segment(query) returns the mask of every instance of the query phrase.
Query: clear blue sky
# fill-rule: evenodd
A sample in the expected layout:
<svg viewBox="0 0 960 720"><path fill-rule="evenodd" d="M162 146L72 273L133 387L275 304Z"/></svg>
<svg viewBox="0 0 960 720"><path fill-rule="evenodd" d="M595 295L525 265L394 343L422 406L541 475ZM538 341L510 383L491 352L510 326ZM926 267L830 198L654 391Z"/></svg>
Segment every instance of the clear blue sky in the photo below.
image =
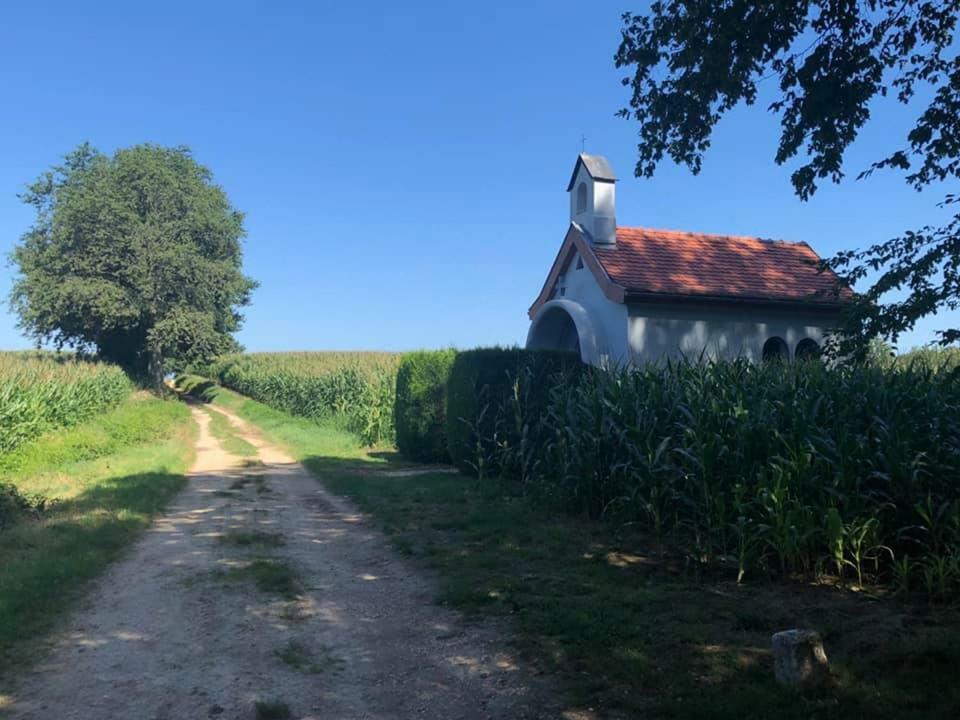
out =
<svg viewBox="0 0 960 720"><path fill-rule="evenodd" d="M895 174L823 188L813 201L803 204L790 192L789 169L773 166L778 121L760 108L734 112L720 127L700 177L666 164L652 181L632 178L636 129L613 114L628 98L611 59L618 43L621 11L643 9L644 2L552 2L516 3L367 2L273 3L19 3L6 8L0 28L0 252L7 253L33 218L16 197L26 183L84 139L105 151L140 142L189 145L246 216L245 270L261 282L239 338L250 349L386 349L523 342L528 325L526 310L536 295L568 226L566 183L584 134L588 152L606 155L619 175L618 223L808 241L822 255L888 238L935 218L936 192L911 192ZM901 140L912 116L885 102L847 159L850 176ZM0 312L0 348L27 347L6 309ZM901 342L901 348L927 341L939 321L925 322ZM1 267L0 294L8 294L14 270Z"/></svg>

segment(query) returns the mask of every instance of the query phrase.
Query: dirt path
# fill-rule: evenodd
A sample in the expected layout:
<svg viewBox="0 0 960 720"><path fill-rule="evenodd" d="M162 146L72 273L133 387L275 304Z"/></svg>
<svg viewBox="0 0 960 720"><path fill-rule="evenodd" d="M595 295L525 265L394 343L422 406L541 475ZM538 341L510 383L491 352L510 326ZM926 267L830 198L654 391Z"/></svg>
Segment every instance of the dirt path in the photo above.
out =
<svg viewBox="0 0 960 720"><path fill-rule="evenodd" d="M99 581L56 639L46 659L22 683L12 699L13 718L184 720L190 718L257 718L257 702L286 703L292 718L543 718L560 716L543 701L549 694L542 681L517 665L493 626L468 623L459 615L431 603L435 589L390 550L382 536L342 500L331 495L298 464L228 413L232 423L258 448L261 464L248 465L224 452L208 431L209 415L193 409L200 428L197 459L188 486L139 543Z"/></svg>

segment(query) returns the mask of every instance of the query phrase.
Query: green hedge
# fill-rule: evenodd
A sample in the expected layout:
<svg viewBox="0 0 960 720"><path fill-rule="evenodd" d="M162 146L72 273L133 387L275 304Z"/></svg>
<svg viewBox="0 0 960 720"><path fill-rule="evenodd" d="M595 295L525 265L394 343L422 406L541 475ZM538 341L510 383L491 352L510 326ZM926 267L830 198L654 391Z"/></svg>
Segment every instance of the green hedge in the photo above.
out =
<svg viewBox="0 0 960 720"><path fill-rule="evenodd" d="M394 409L397 447L402 454L411 459L426 462L449 462L450 456L447 448L446 429L446 390L451 368L457 353L451 349L446 350L409 352L402 356L397 375Z"/></svg>
<svg viewBox="0 0 960 720"><path fill-rule="evenodd" d="M484 348L458 353L453 363L447 387L447 408L446 429L447 447L453 463L461 470L482 478L497 474L524 479L527 475L540 424L538 419L545 408L552 388L564 384L560 376L578 374L583 366L577 353L561 351L528 350L515 348Z"/></svg>

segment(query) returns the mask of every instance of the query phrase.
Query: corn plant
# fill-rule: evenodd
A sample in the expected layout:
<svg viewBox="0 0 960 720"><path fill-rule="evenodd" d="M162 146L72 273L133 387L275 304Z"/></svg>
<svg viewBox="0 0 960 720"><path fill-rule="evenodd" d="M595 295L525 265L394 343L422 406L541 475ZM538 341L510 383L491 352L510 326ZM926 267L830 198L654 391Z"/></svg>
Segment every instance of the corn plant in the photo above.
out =
<svg viewBox="0 0 960 720"><path fill-rule="evenodd" d="M396 373L378 367L371 377L364 380L360 394L350 406L342 407L339 411L348 417L347 427L358 436L364 444L371 446L392 441L394 436L394 408Z"/></svg>
<svg viewBox="0 0 960 720"><path fill-rule="evenodd" d="M225 386L270 406L291 414L317 420L336 419L368 445L392 442L394 437L393 416L396 371L400 356L389 353L300 352L296 353L258 353L228 356L209 366L192 369L215 379Z"/></svg>
<svg viewBox="0 0 960 720"><path fill-rule="evenodd" d="M919 362L853 367L830 367L817 363L759 365L746 362L668 362L627 370L590 370L572 379L552 377L548 401L535 418L522 408L531 378L521 373L515 379L513 402L486 411L503 413L503 418L488 424L506 431L498 446L507 455L490 464L509 479L568 510L649 529L659 542L669 542L695 563L732 562L739 581L753 574L795 574L887 583L905 592L918 581L940 597L958 586L951 562L960 546L960 376L948 362Z"/></svg>
<svg viewBox="0 0 960 720"><path fill-rule="evenodd" d="M95 414L111 408L125 398L131 392L131 383L121 369L115 366L81 360L53 353L0 353L0 455L46 432L76 424Z"/></svg>

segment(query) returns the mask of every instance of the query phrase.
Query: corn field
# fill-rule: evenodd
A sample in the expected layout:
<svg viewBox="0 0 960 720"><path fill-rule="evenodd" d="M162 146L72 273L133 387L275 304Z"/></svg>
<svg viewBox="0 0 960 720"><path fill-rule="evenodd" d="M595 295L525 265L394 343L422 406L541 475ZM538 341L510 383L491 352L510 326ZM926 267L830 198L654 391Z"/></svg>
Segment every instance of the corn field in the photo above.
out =
<svg viewBox="0 0 960 720"><path fill-rule="evenodd" d="M924 368L936 371L950 371L960 367L960 347L942 348L924 347L912 350L897 357L895 361L900 368Z"/></svg>
<svg viewBox="0 0 960 720"><path fill-rule="evenodd" d="M590 371L551 382L546 408L533 417L526 408L544 405L527 401L544 388L530 388L521 375L508 399L480 412L497 414L494 437L474 438L471 445L492 456L475 458L476 466L494 467L528 493L555 500L571 511L643 527L666 547L679 548L692 563L729 566L737 577L780 575L845 578L859 583L878 582L904 592L921 589L936 597L960 593L960 371L937 371L932 362L888 369L870 367L831 369L819 363L757 365L745 362L705 364L673 363L627 372Z"/></svg>
<svg viewBox="0 0 960 720"><path fill-rule="evenodd" d="M317 420L336 419L368 445L394 441L393 411L396 375L400 356L389 353L357 352L293 352L289 353L257 353L228 356L208 368L196 368L198 372L217 379L223 385L247 396L288 413Z"/></svg>
<svg viewBox="0 0 960 720"><path fill-rule="evenodd" d="M113 407L125 398L131 391L131 383L121 369L112 365L83 361L48 353L12 353L0 353L0 454L8 452L22 444L48 431L76 424L93 415Z"/></svg>

